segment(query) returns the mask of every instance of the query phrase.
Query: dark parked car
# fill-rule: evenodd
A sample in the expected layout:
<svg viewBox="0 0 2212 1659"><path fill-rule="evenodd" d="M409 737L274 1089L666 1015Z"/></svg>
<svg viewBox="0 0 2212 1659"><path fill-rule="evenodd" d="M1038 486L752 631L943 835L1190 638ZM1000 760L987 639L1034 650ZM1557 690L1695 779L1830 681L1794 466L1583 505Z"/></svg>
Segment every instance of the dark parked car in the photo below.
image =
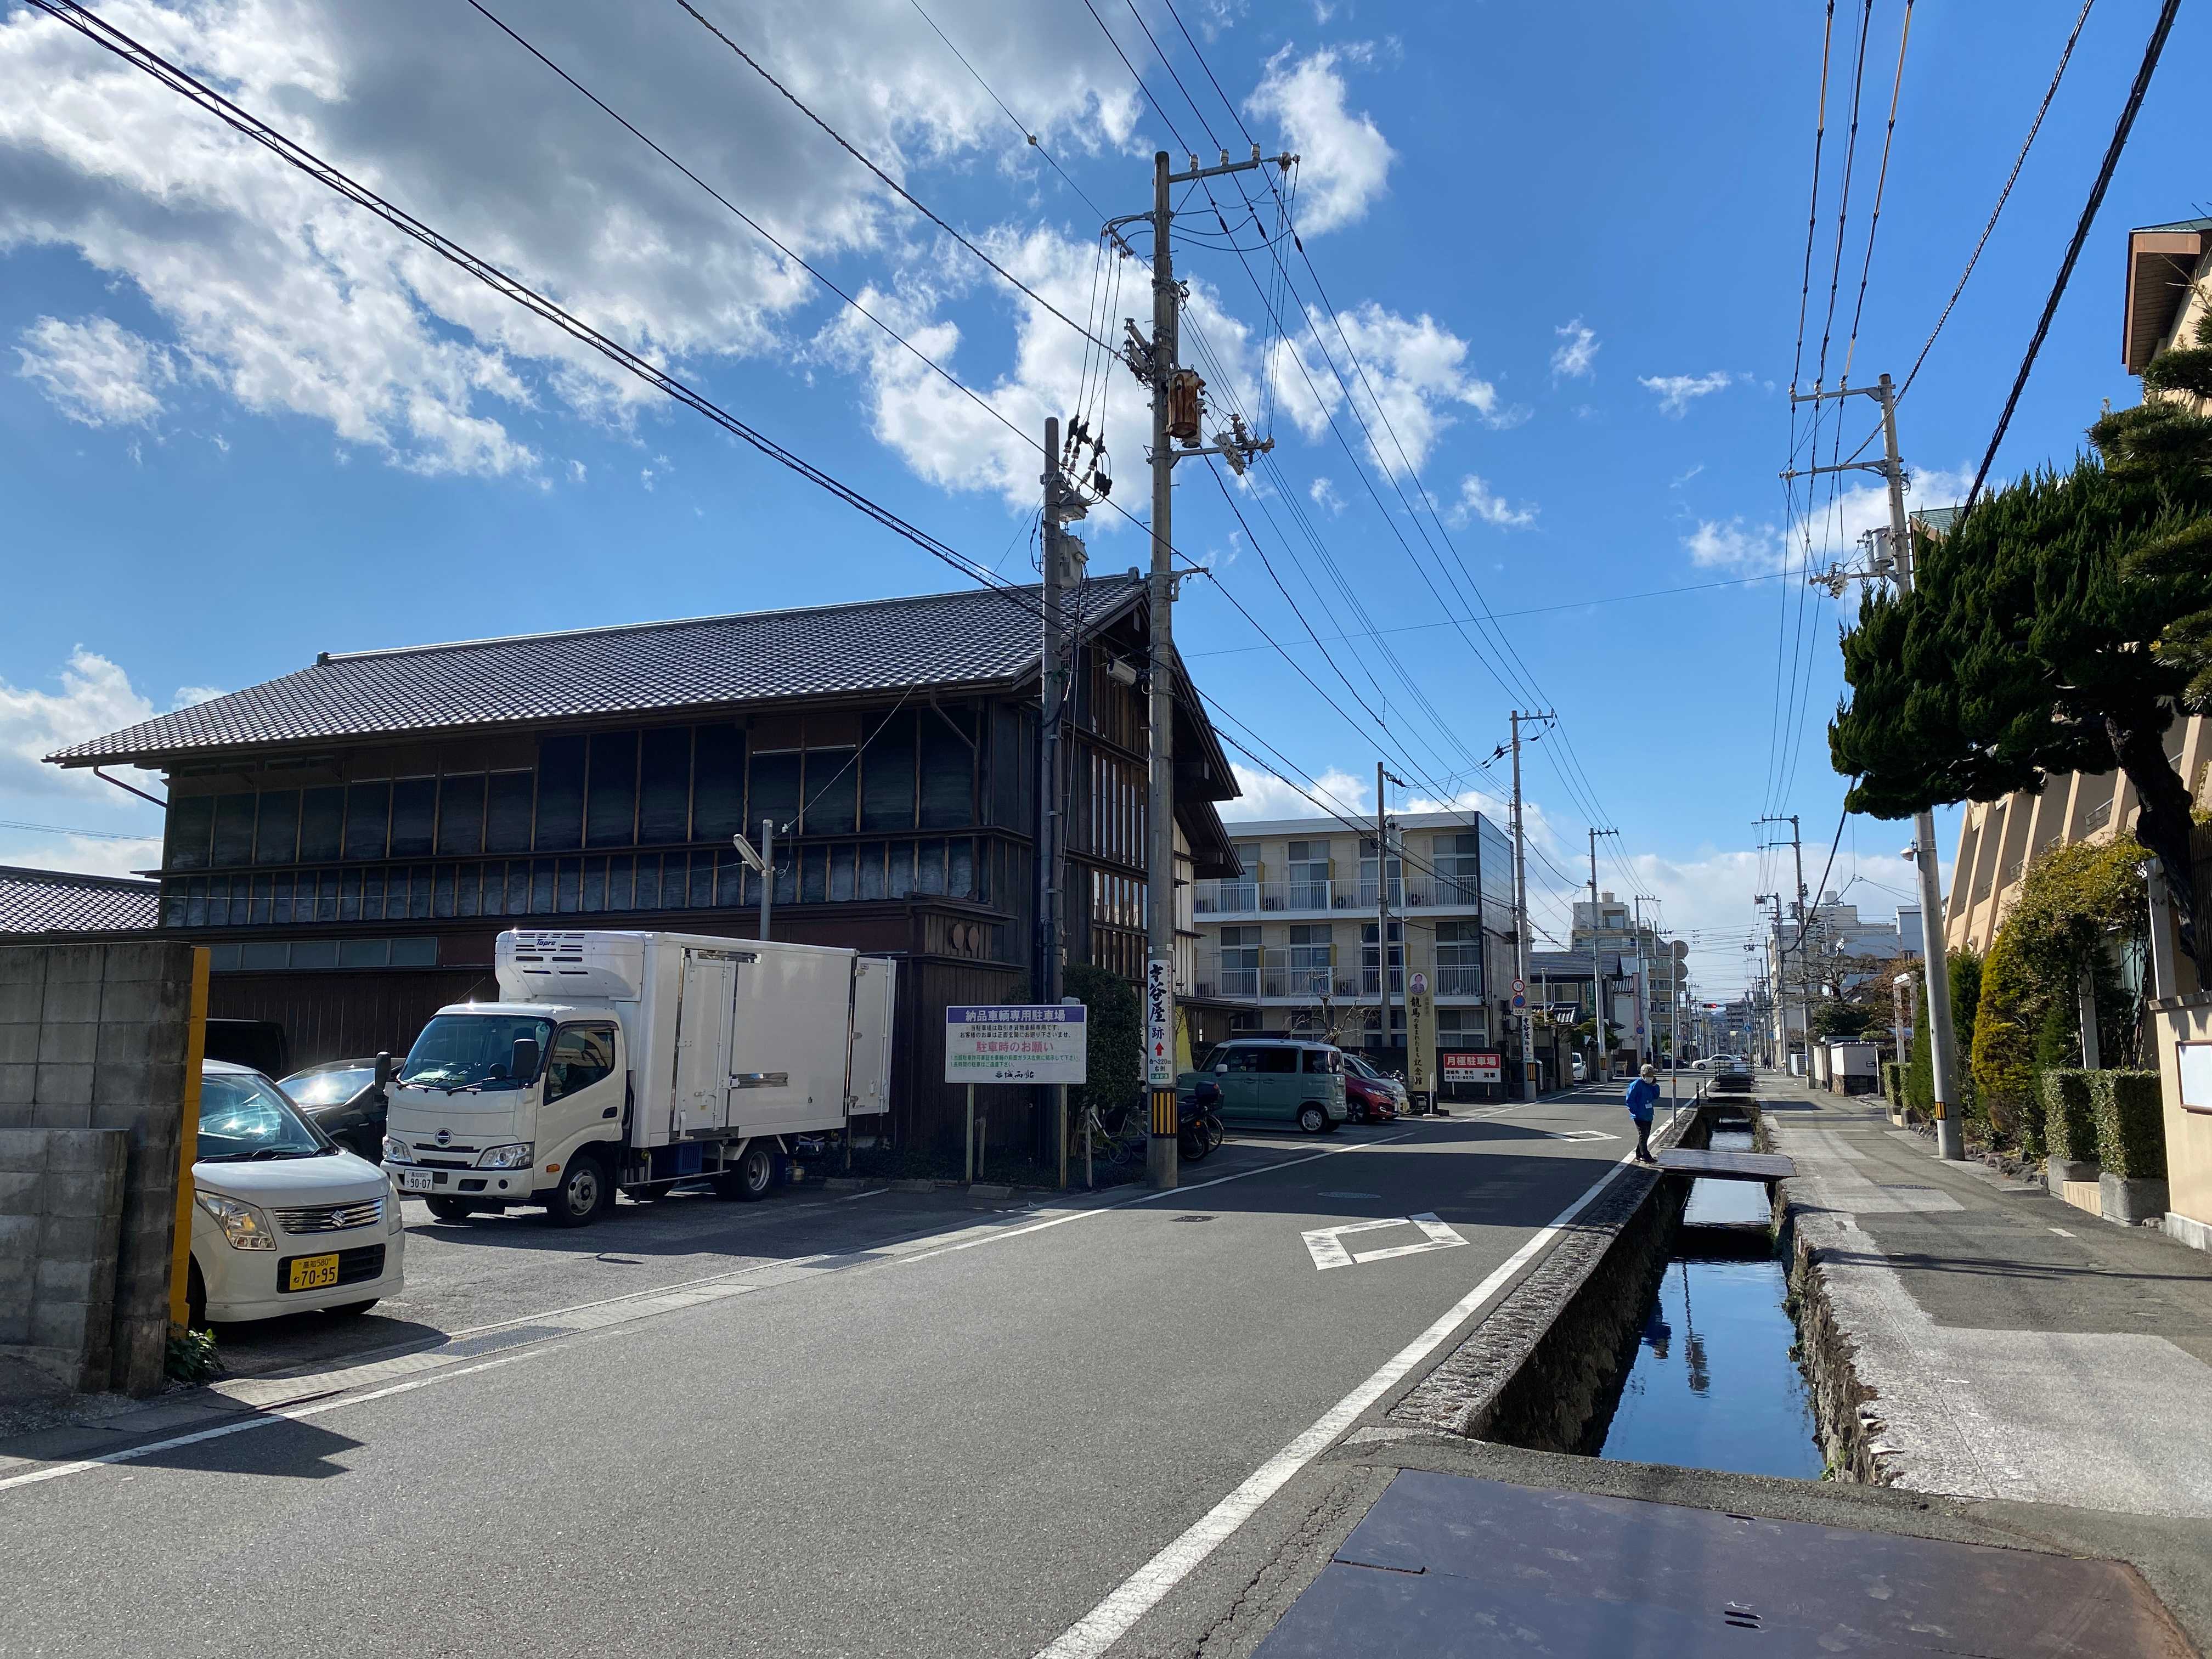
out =
<svg viewBox="0 0 2212 1659"><path fill-rule="evenodd" d="M380 1162L388 1109L387 1086L394 1067L389 1054L368 1058L329 1061L304 1069L282 1079L279 1086L291 1101L326 1134L349 1151L373 1162Z"/></svg>

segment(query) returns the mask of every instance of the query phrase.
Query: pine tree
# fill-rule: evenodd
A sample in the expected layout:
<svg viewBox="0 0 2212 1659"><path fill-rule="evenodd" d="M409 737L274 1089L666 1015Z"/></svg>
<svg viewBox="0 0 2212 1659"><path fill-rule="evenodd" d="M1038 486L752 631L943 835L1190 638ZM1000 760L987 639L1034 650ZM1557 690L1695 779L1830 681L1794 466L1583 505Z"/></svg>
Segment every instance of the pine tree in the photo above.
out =
<svg viewBox="0 0 2212 1659"><path fill-rule="evenodd" d="M2212 983L2212 929L2194 881L2190 790L2166 755L2166 733L2179 713L2212 710L2212 423L2182 399L2212 393L2212 329L2201 330L2199 349L2165 353L2144 376L2157 398L2137 408L2106 415L2088 432L2096 450L2062 473L2046 468L1989 497L1944 534L1915 532L1915 587L1905 596L1870 592L1843 647L1850 696L1829 728L1834 767L1857 780L1846 799L1850 810L1890 818L1958 799L1991 799L2073 771L2123 771L2142 802L2136 835L2164 864L2185 950Z"/></svg>

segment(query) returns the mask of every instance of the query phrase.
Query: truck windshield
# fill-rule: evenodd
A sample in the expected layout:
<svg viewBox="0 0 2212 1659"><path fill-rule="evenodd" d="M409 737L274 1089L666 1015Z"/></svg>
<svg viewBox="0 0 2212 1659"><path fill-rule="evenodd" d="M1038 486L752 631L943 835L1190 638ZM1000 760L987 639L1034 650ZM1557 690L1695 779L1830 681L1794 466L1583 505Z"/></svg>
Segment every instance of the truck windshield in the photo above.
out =
<svg viewBox="0 0 2212 1659"><path fill-rule="evenodd" d="M463 1088L505 1089L524 1086L534 1079L511 1075L514 1042L520 1038L535 1040L542 1059L550 1040L554 1024L551 1020L526 1016L487 1014L441 1014L434 1017L417 1037L399 1074L399 1084L453 1091Z"/></svg>

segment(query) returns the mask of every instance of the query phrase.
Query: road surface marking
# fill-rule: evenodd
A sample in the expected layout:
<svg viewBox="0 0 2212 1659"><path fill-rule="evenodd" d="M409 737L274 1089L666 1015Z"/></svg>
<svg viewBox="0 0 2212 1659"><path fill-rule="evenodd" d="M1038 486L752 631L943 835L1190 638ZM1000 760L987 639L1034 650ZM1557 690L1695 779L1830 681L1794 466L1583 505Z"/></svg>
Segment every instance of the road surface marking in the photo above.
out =
<svg viewBox="0 0 2212 1659"><path fill-rule="evenodd" d="M1317 1270L1322 1271L1465 1245L1468 1241L1431 1212L1403 1218L1388 1218L1306 1231L1302 1235ZM1425 1236L1424 1242L1357 1253L1351 1252L1341 1242L1345 1236L1408 1225L1417 1227Z"/></svg>
<svg viewBox="0 0 2212 1659"><path fill-rule="evenodd" d="M1586 1129L1556 1132L1554 1138L1574 1141L1615 1140L1621 1139L1619 1135L1606 1132Z"/></svg>
<svg viewBox="0 0 2212 1659"><path fill-rule="evenodd" d="M2077 1236L2064 1229L2052 1226L2048 1230L2058 1236L2071 1238Z"/></svg>
<svg viewBox="0 0 2212 1659"><path fill-rule="evenodd" d="M1321 1198L1368 1200L1379 1200L1381 1194L1374 1193L1347 1191L1320 1191L1316 1195Z"/></svg>
<svg viewBox="0 0 2212 1659"><path fill-rule="evenodd" d="M888 1188L878 1188L845 1195L836 1200L837 1202L849 1202L885 1194L891 1189Z"/></svg>
<svg viewBox="0 0 2212 1659"><path fill-rule="evenodd" d="M513 1363L544 1350L533 1349L506 1355L477 1364L458 1368L373 1391L298 1406L89 1458L56 1465L0 1479L0 1490L33 1485L103 1467L140 1459L163 1451L289 1422L312 1418L337 1408L398 1395Z"/></svg>
<svg viewBox="0 0 2212 1659"><path fill-rule="evenodd" d="M1384 1365L1358 1386L1038 1654L1036 1659L1097 1659L1308 1464L1338 1440L1352 1424L1429 1357L1552 1242L1630 1163L1626 1154L1593 1185Z"/></svg>

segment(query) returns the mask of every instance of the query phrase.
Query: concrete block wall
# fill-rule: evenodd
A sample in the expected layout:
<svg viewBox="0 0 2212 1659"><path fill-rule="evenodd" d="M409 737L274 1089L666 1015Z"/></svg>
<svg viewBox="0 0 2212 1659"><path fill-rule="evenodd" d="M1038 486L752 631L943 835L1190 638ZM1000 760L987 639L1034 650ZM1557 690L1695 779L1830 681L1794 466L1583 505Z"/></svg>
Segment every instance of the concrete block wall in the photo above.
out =
<svg viewBox="0 0 2212 1659"><path fill-rule="evenodd" d="M164 941L0 947L0 1129L116 1131L126 1146L111 1316L108 1388L135 1394L149 1394L162 1386L191 1004L193 947Z"/></svg>
<svg viewBox="0 0 2212 1659"><path fill-rule="evenodd" d="M109 1389L113 1370L114 1297L125 1201L129 1138L120 1130L18 1128L0 1129L0 1352L21 1360L72 1389L94 1393Z"/></svg>

